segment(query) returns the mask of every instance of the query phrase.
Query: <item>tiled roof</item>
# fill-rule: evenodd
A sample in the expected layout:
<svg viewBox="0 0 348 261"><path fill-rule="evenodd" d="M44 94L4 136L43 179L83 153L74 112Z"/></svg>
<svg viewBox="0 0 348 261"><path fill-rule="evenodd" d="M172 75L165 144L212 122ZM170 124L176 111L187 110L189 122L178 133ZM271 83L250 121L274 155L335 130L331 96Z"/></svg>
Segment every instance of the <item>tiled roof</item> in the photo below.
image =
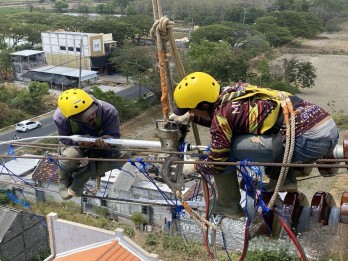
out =
<svg viewBox="0 0 348 261"><path fill-rule="evenodd" d="M32 179L36 181L41 181L55 183L59 183L59 175L57 172L58 166L48 159L42 159L38 164L32 176Z"/></svg>
<svg viewBox="0 0 348 261"><path fill-rule="evenodd" d="M121 245L118 240L113 240L112 242L95 247L75 253L61 257L53 259L55 261L74 261L78 260L91 261L99 260L97 261L114 261L118 260L127 261L134 261L141 260Z"/></svg>

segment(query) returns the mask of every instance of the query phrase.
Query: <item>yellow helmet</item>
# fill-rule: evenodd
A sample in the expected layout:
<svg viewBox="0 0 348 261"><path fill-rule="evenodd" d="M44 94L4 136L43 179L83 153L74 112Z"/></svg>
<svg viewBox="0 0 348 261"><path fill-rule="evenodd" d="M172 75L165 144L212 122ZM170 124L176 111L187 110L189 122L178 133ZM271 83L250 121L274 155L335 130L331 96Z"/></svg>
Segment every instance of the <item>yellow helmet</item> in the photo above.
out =
<svg viewBox="0 0 348 261"><path fill-rule="evenodd" d="M220 92L220 86L216 80L213 77L206 73L200 72L195 72L186 76L176 87L174 91L174 98L176 105L180 108L196 108L197 105L202 102L207 102L212 103L216 102L219 96Z"/></svg>
<svg viewBox="0 0 348 261"><path fill-rule="evenodd" d="M58 106L60 109L63 115L68 118L72 116L80 113L86 110L93 102L93 100L91 96L83 90L75 88L76 89L70 89L65 91L59 96L58 101Z"/></svg>

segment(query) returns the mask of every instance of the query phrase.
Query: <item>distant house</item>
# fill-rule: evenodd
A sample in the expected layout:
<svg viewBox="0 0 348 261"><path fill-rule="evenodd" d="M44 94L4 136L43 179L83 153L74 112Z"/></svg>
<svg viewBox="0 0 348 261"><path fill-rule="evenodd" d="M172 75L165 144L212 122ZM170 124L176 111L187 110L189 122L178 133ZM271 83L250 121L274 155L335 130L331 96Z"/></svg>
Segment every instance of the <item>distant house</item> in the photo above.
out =
<svg viewBox="0 0 348 261"><path fill-rule="evenodd" d="M21 51L15 52L10 54L11 56L13 72L13 78L16 80L24 80L23 78L23 74L24 74L30 70L30 69L40 67L44 65L47 65L47 63L44 51L28 50L23 50Z"/></svg>
<svg viewBox="0 0 348 261"><path fill-rule="evenodd" d="M116 169L106 174L102 179L100 190L97 195L102 198L91 198L83 197L83 212L91 214L95 214L94 206L99 206L107 209L108 213L113 219L129 223L133 214L136 213L141 213L147 218L148 224L161 226L165 225L165 221L172 221L172 208L175 208L175 197L171 189L166 184L158 182L154 184L146 179L144 175L136 168L129 163L126 163L120 171ZM136 202L134 204L127 202L127 200ZM109 200L106 198L114 198L117 200ZM167 200L165 200L164 195L166 196ZM122 201L116 199L122 199Z"/></svg>
<svg viewBox="0 0 348 261"><path fill-rule="evenodd" d="M46 61L45 51L23 50L15 53L11 53L12 64L13 70L13 76L15 80L26 81L31 81L47 82L51 88L54 86L61 86L63 90L65 87L77 87L80 83L89 82L95 82L97 78L97 74L95 71L59 66L48 65Z"/></svg>
<svg viewBox="0 0 348 261"><path fill-rule="evenodd" d="M0 206L0 260L12 260L21 261L32 260L40 253L45 252L49 252L48 233L46 225L41 221L45 218L23 211Z"/></svg>
<svg viewBox="0 0 348 261"><path fill-rule="evenodd" d="M61 66L72 68L81 68L85 70L90 70L98 72L100 74L111 73L111 63L108 61L113 50L116 46L116 42L112 38L112 34L75 32L69 32L59 30L61 31L47 32L41 32L42 46L43 50L46 54L48 65Z"/></svg>
<svg viewBox="0 0 348 261"><path fill-rule="evenodd" d="M53 260L58 261L83 260L85 261L104 260L135 260L154 261L159 260L158 255L149 253L143 249L124 234L122 229L116 229L114 232L64 220L58 218L57 213L50 213L47 217L51 250L51 256L45 259L45 261L49 261Z"/></svg>

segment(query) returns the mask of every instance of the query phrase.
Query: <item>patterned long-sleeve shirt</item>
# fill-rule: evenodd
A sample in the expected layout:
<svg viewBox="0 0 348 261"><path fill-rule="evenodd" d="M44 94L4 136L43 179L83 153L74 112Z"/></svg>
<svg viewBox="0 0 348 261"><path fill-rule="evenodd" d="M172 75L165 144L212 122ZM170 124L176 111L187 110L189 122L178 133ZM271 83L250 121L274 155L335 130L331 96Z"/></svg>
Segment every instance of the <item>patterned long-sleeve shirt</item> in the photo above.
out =
<svg viewBox="0 0 348 261"><path fill-rule="evenodd" d="M241 98L246 92L238 88L238 90L231 88L220 95L215 108L210 129L211 137L210 151L207 162L223 162L228 161L233 135L246 134L260 134L261 127L265 120L277 106L277 101L270 99L260 99L257 95L246 98ZM296 136L300 135L310 129L316 124L329 115L326 111L316 105L302 99L295 107L296 113ZM223 173L227 166L207 164L197 164L196 167L199 172L212 175ZM226 96L226 92L231 93L230 98L227 102L222 99ZM240 99L235 99L239 97Z"/></svg>

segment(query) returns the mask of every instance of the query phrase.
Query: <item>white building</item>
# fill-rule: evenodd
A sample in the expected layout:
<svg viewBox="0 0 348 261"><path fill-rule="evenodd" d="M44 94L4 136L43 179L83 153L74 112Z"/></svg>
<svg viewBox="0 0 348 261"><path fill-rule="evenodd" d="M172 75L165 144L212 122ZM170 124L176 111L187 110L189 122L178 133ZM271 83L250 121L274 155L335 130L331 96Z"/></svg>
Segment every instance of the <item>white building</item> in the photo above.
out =
<svg viewBox="0 0 348 261"><path fill-rule="evenodd" d="M98 72L101 74L109 72L111 69L111 65L108 60L112 51L116 46L116 42L112 38L112 34L75 32L59 31L53 32L41 32L42 46L43 50L46 54L46 58L49 65L70 67L71 68L81 68L87 70L93 70Z"/></svg>

